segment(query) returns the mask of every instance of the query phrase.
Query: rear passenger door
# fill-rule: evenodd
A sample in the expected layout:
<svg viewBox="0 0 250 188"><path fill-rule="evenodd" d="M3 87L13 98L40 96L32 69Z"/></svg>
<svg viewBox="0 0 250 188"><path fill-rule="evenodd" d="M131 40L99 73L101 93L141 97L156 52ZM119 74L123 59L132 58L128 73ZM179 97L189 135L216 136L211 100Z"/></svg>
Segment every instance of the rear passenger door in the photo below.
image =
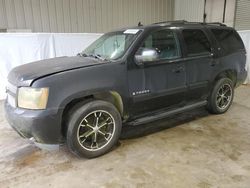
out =
<svg viewBox="0 0 250 188"><path fill-rule="evenodd" d="M183 44L184 44L183 49L186 68L186 77L188 89L188 92L186 97L187 101L191 101L204 100L207 98L209 90L209 85L212 75L213 70L216 65L214 59L213 50L211 44L211 42L206 34L203 29L199 29L193 28L195 29L184 29L180 31L182 36Z"/></svg>

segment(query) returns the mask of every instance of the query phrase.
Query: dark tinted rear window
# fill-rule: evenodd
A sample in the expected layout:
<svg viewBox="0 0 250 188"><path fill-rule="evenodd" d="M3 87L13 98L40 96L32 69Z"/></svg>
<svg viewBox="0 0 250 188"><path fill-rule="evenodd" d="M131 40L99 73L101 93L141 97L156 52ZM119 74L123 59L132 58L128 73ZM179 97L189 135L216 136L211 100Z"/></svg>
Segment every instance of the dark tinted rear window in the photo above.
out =
<svg viewBox="0 0 250 188"><path fill-rule="evenodd" d="M227 54L235 52L239 50L244 49L244 45L240 37L236 32L237 31L232 30L218 29L212 29L212 31L215 37L219 43L225 54Z"/></svg>
<svg viewBox="0 0 250 188"><path fill-rule="evenodd" d="M189 56L193 56L198 55L209 54L211 50L210 44L207 37L206 36L202 30L196 29L190 29L186 30L183 30L183 36L186 44L187 50L188 57Z"/></svg>

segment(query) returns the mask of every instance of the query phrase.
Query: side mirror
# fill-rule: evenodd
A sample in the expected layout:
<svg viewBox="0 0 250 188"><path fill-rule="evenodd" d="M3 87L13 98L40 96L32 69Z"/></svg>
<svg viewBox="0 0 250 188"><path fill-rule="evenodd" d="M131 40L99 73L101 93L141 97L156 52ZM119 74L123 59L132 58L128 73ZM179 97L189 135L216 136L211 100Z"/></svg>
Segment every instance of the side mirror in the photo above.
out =
<svg viewBox="0 0 250 188"><path fill-rule="evenodd" d="M137 50L139 51L135 54L135 59L138 64L143 64L141 63L146 62L155 61L159 59L159 55L157 51L155 49L143 48L141 49Z"/></svg>

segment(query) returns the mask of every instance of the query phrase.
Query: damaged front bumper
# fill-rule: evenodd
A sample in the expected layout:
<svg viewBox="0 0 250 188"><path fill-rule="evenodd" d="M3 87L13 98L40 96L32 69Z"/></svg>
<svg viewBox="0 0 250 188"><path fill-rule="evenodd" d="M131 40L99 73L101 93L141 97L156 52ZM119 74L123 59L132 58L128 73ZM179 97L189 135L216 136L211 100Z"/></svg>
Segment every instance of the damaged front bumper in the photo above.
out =
<svg viewBox="0 0 250 188"><path fill-rule="evenodd" d="M12 107L6 100L4 106L7 120L13 129L17 132L23 137L31 140L37 143L46 144L51 144L53 145L62 143L63 139L61 128L61 120L60 116L56 110L30 110Z"/></svg>

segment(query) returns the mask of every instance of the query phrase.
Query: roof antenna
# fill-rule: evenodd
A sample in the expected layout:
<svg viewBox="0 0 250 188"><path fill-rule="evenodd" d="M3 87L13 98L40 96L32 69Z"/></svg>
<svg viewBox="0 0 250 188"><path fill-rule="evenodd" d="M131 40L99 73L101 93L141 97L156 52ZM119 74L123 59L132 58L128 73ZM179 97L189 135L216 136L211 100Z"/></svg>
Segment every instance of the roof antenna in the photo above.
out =
<svg viewBox="0 0 250 188"><path fill-rule="evenodd" d="M144 25L139 21L138 25L139 27Z"/></svg>

